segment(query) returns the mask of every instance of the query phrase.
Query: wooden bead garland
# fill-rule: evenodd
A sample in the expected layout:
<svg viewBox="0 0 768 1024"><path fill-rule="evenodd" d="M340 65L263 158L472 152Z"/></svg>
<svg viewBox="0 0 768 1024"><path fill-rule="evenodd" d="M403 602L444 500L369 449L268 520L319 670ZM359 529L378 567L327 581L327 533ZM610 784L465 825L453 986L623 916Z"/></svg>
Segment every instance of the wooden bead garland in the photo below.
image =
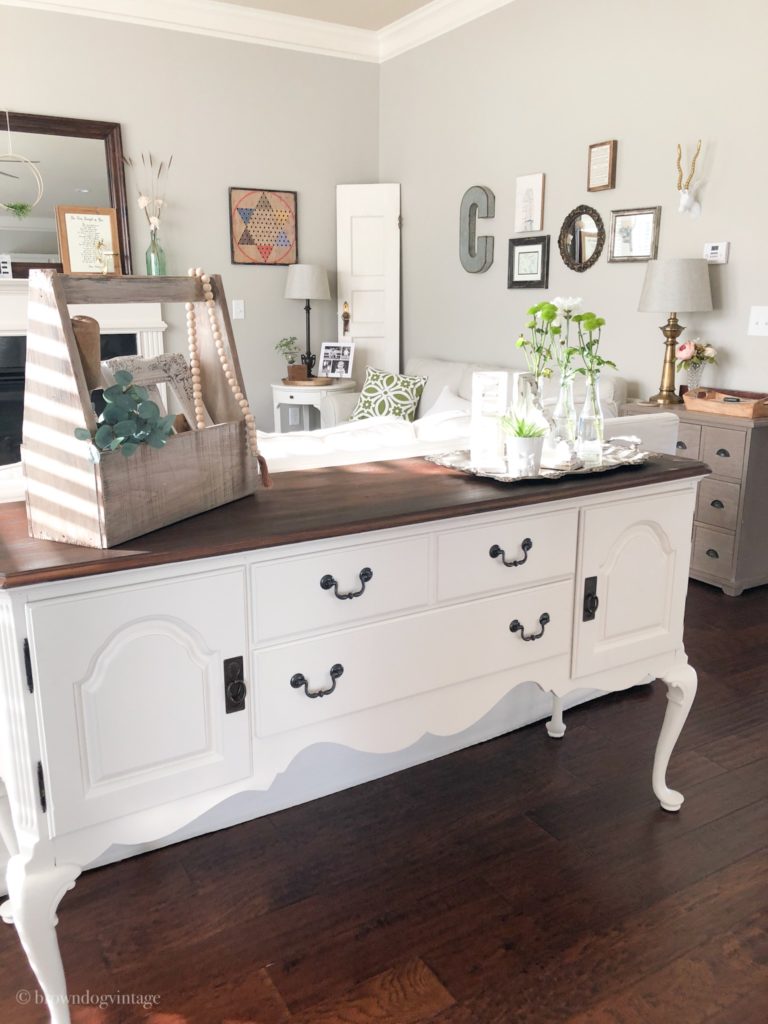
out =
<svg viewBox="0 0 768 1024"><path fill-rule="evenodd" d="M259 460L262 474L267 484L266 464L259 452L255 419L251 412L249 404L241 390L235 374L229 364L221 330L216 317L215 303L210 276L206 274L199 268L189 268L188 274L200 279L211 332L224 376L239 406L245 422L248 446L251 454ZM196 315L194 303L187 303L186 307L188 343L193 390L193 399L197 428L202 430L205 426L204 407L202 399L202 391L199 352L198 348Z"/></svg>

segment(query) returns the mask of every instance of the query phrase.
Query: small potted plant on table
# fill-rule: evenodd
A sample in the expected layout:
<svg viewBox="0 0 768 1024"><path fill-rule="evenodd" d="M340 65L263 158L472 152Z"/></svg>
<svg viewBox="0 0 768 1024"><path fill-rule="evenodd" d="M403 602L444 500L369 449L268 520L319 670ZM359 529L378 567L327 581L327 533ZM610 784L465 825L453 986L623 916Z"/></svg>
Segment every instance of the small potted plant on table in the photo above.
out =
<svg viewBox="0 0 768 1024"><path fill-rule="evenodd" d="M506 438L506 457L508 475L516 477L526 477L538 475L540 468L544 439L547 432L546 427L534 421L509 414L501 418L501 425Z"/></svg>
<svg viewBox="0 0 768 1024"><path fill-rule="evenodd" d="M275 346L275 350L282 354L286 360L287 366L287 380L307 380L307 367L300 360L300 351L297 344L297 340L295 336L282 338Z"/></svg>

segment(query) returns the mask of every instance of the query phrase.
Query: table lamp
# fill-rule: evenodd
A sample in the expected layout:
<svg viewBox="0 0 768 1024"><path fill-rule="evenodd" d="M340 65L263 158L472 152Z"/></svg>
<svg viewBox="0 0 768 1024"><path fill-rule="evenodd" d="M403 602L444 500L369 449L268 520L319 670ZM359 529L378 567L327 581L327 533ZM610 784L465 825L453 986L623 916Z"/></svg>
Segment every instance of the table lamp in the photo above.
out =
<svg viewBox="0 0 768 1024"><path fill-rule="evenodd" d="M641 312L668 312L668 321L660 327L665 339L665 348L660 391L647 401L660 405L672 405L682 402L675 392L675 368L677 340L685 327L678 322L677 312L712 311L712 303L708 266L706 260L694 258L677 258L673 259L649 261L638 308Z"/></svg>
<svg viewBox="0 0 768 1024"><path fill-rule="evenodd" d="M311 353L310 342L310 315L311 307L310 300L330 300L330 294L328 280L326 271L320 266L297 263L289 266L284 296L285 298L305 300L306 330L306 349L302 359L307 368L307 374L310 379L313 375L312 371L317 357Z"/></svg>

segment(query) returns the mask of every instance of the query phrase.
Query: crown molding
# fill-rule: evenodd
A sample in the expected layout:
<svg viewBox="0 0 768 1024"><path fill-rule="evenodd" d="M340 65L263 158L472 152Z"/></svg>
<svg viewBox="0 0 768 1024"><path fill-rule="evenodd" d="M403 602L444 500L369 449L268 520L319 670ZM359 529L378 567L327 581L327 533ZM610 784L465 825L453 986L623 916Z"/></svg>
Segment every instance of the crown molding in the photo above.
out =
<svg viewBox="0 0 768 1024"><path fill-rule="evenodd" d="M389 60L513 2L513 0L434 0L378 31L379 55L380 63Z"/></svg>
<svg viewBox="0 0 768 1024"><path fill-rule="evenodd" d="M377 32L343 25L209 0L0 0L0 5L128 23L163 29L366 62L382 63L514 1L512 0L435 0Z"/></svg>
<svg viewBox="0 0 768 1024"><path fill-rule="evenodd" d="M288 49L340 58L379 63L379 51L377 33L344 25L297 17L209 0L0 0L1 5L136 24L156 28L179 31L240 42Z"/></svg>

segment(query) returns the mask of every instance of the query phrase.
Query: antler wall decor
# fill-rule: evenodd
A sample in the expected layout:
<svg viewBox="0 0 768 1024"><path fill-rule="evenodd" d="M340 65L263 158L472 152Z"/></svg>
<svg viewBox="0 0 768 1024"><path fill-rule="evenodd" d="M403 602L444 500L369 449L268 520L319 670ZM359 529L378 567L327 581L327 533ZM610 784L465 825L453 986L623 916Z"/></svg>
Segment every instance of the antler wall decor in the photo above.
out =
<svg viewBox="0 0 768 1024"><path fill-rule="evenodd" d="M679 212L689 214L693 217L698 217L701 211L701 205L695 198L691 185L695 173L696 163L702 147L702 140L699 138L696 150L692 160L690 171L687 177L683 182L684 173L682 166L682 146L677 144L677 159L676 163L678 172L677 189L680 194Z"/></svg>

